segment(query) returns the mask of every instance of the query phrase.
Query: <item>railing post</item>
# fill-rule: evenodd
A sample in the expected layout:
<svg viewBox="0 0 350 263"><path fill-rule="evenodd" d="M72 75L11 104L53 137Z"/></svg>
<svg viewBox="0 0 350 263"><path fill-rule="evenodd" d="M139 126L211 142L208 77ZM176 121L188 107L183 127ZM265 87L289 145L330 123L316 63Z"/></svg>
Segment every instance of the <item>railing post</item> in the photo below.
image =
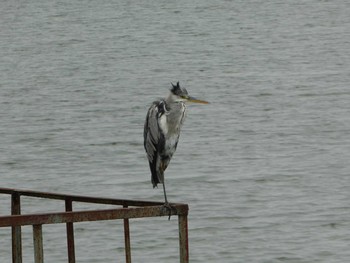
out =
<svg viewBox="0 0 350 263"><path fill-rule="evenodd" d="M73 223L71 222L67 223L66 222L67 241L68 260L69 263L75 263L75 253L74 234L74 230ZM68 212L72 211L72 200L68 199L66 199L65 202L65 206L66 212Z"/></svg>
<svg viewBox="0 0 350 263"><path fill-rule="evenodd" d="M43 257L43 249L42 230L42 225L33 225L33 234L34 252L34 262L37 263L42 263L44 262Z"/></svg>
<svg viewBox="0 0 350 263"><path fill-rule="evenodd" d="M22 263L22 245L21 230L21 226L13 226L12 229L12 262L15 263ZM14 215L20 215L21 213L20 198L20 194L17 192L15 192L11 194L11 214Z"/></svg>
<svg viewBox="0 0 350 263"><path fill-rule="evenodd" d="M125 249L126 263L131 263L131 255L130 238L129 220L127 217L125 220L124 218L124 233L125 245ZM125 206L124 204L123 208L127 208L129 206Z"/></svg>
<svg viewBox="0 0 350 263"><path fill-rule="evenodd" d="M160 216L166 215L163 210L158 208L162 203L158 202L125 200L83 196L67 195L52 193L30 191L18 190L14 189L0 188L0 194L7 194L11 195L11 215L4 216L0 216L0 227L12 227L12 263L22 263L22 245L21 226L32 225L33 229L34 255L35 263L43 263L43 248L42 225L47 224L57 224L62 223L66 224L67 238L67 247L69 263L75 263L74 230L74 223L77 222L123 219L124 225L125 257L127 263L131 263L131 257L130 218L142 218ZM57 199L65 202L65 212L45 213L21 215L21 196L27 196L52 199ZM178 214L179 241L180 263L189 263L188 218L188 205L184 204L174 204L174 209L172 209L172 214ZM73 202L80 202L115 205L119 206L123 205L122 209L118 208L82 211L73 211Z"/></svg>
<svg viewBox="0 0 350 263"><path fill-rule="evenodd" d="M180 215L178 216L179 228L179 237L180 257L180 263L188 263L189 261L189 253L188 234L188 226L187 215Z"/></svg>

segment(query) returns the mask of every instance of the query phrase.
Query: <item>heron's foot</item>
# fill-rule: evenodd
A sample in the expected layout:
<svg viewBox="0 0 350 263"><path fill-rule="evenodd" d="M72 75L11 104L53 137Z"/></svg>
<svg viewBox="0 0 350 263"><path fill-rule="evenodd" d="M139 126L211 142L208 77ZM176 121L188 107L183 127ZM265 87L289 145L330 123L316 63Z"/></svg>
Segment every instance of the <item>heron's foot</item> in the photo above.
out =
<svg viewBox="0 0 350 263"><path fill-rule="evenodd" d="M164 209L166 209L168 211L169 215L168 219L169 221L172 213L172 211L176 211L176 208L172 206L167 202L166 201L163 205Z"/></svg>

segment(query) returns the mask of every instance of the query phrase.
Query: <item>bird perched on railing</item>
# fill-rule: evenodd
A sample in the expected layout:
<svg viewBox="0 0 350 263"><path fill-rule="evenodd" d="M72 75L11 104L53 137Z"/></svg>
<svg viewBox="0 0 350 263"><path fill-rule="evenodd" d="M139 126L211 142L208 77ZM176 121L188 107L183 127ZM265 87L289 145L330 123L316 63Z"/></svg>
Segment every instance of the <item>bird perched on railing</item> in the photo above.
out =
<svg viewBox="0 0 350 263"><path fill-rule="evenodd" d="M169 95L166 99L162 99L153 102L147 113L144 128L144 147L146 151L151 172L151 180L154 188L158 183L162 183L163 187L165 202L165 206L170 207L167 199L164 178L164 173L176 149L178 142L181 128L185 118L186 110L185 102L191 102L195 103L208 104L208 101L200 100L190 96L185 88L181 88L178 81L176 85L172 84Z"/></svg>

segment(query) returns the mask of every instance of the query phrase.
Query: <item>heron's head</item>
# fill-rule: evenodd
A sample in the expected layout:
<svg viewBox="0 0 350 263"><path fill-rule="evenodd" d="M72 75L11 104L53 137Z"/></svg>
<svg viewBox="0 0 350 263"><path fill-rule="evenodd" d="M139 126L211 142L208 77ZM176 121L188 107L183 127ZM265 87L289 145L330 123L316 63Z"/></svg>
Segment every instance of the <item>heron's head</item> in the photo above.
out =
<svg viewBox="0 0 350 263"><path fill-rule="evenodd" d="M191 102L195 103L208 104L209 102L202 100L200 100L189 95L186 89L181 87L180 86L178 81L176 85L175 86L172 82L172 87L170 91L170 95L172 100L176 102L181 102L179 101L186 102Z"/></svg>

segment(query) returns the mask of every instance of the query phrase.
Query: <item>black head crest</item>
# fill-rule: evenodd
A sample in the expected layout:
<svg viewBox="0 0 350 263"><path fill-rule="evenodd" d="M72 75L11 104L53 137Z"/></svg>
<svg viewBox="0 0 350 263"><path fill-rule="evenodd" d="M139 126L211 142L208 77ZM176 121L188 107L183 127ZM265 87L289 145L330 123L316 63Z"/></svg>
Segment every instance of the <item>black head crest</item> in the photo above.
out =
<svg viewBox="0 0 350 263"><path fill-rule="evenodd" d="M172 83L172 87L171 92L176 95L180 96L181 95L187 94L187 90L185 88L181 88L179 84L179 80L175 86L172 82L171 85Z"/></svg>

